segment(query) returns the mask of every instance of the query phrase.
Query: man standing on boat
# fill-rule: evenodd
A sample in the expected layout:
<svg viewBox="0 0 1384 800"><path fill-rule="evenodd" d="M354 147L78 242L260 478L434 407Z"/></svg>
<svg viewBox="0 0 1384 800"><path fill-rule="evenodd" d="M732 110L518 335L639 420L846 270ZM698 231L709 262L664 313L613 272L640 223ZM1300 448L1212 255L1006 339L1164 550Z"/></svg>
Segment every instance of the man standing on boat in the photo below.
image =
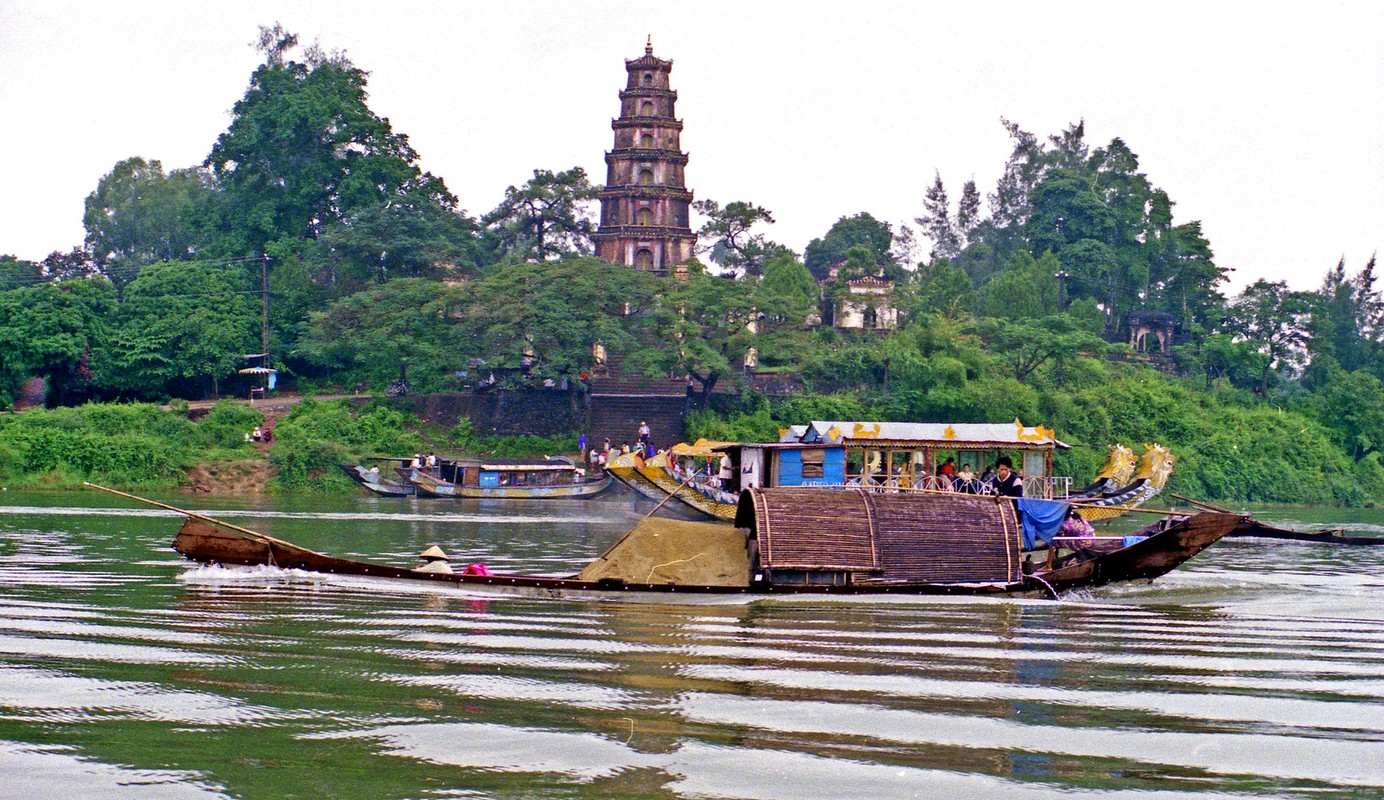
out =
<svg viewBox="0 0 1384 800"><path fill-rule="evenodd" d="M638 436L640 443L646 446L649 443L651 434L651 429L646 421L642 421L638 429Z"/></svg>
<svg viewBox="0 0 1384 800"><path fill-rule="evenodd" d="M1021 478L1013 470L1011 459L1007 456L1002 456L997 460L995 487L996 493L1002 496L1019 498L1023 496L1023 487Z"/></svg>

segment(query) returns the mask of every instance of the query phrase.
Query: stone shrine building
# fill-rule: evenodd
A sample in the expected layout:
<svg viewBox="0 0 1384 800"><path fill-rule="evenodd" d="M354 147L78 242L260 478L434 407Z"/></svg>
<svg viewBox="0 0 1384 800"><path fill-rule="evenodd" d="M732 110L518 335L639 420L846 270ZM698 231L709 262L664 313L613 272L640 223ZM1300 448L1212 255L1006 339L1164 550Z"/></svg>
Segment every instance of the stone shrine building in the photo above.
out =
<svg viewBox="0 0 1384 800"><path fill-rule="evenodd" d="M689 156L681 151L680 134L684 124L673 115L677 94L668 83L673 61L654 58L650 42L643 57L626 61L627 87L619 93L621 105L620 117L612 121L614 148L606 154L607 172L605 187L599 194L601 207L599 228L594 235L597 255L612 264L622 264L663 275L692 258L697 237L690 228L691 191L686 188L684 172Z"/></svg>

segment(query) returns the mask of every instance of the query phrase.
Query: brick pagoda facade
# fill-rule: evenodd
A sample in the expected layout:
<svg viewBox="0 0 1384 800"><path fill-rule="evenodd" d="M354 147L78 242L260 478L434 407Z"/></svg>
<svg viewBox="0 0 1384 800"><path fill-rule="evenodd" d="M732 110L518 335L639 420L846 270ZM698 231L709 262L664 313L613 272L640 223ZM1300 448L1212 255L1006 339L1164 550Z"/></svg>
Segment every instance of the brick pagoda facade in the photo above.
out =
<svg viewBox="0 0 1384 800"><path fill-rule="evenodd" d="M606 154L607 172L605 187L600 194L601 211L599 228L594 237L598 257L614 264L622 264L663 275L692 258L696 237L689 226L692 192L686 188L684 172L689 156L681 150L680 139L683 123L673 115L677 94L668 83L673 61L655 58L649 43L642 58L626 61L627 87L619 93L621 109L619 118L612 121L614 148Z"/></svg>

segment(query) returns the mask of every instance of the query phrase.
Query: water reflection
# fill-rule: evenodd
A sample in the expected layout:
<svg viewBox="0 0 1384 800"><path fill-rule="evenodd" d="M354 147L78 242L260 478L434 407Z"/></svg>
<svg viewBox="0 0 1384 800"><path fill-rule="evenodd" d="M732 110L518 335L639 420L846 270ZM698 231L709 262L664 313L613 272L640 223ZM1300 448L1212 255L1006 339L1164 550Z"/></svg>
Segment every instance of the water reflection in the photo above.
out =
<svg viewBox="0 0 1384 800"><path fill-rule="evenodd" d="M65 774L79 796L414 797L427 795L814 798L921 796L1036 797L1379 796L1384 776L1384 549L1227 543L1161 581L1083 593L1060 602L921 598L883 600L761 599L726 605L529 599L394 582L258 568L225 569L188 566L166 549L178 522L165 516L94 513L50 503L36 510L21 506L0 525L0 767L33 797ZM534 572L573 572L622 533L630 515L570 505L545 511L325 500L317 511L296 499L282 507L247 502L230 508L312 548L400 564L434 540L472 560Z"/></svg>

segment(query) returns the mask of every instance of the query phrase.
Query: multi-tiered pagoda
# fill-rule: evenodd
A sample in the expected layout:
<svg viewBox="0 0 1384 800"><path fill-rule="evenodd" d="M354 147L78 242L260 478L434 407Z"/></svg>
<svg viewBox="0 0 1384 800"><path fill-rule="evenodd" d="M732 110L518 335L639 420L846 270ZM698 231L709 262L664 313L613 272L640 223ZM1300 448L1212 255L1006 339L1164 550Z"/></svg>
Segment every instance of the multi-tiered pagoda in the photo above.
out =
<svg viewBox="0 0 1384 800"><path fill-rule="evenodd" d="M620 92L621 110L619 118L612 121L615 147L606 154L607 174L604 190L600 193L601 213L599 229L594 237L598 254L603 260L665 275L692 257L696 238L689 225L689 211L693 195L686 187L684 172L688 157L681 149L680 136L683 125L673 114L677 93L670 88L669 77L673 63L653 57L651 44L646 45L644 57L626 61L628 76L626 89Z"/></svg>

